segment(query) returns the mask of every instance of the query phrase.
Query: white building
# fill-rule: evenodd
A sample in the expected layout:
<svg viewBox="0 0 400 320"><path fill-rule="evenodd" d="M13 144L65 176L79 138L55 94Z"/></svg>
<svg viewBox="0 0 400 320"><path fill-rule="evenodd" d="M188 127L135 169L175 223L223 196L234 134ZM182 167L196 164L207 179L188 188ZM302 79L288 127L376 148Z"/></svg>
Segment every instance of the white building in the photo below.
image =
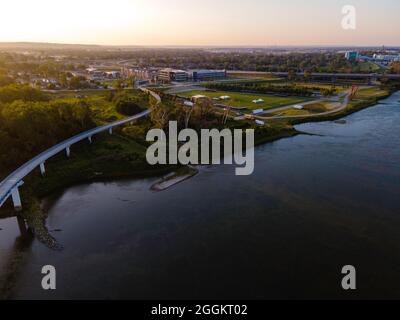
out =
<svg viewBox="0 0 400 320"><path fill-rule="evenodd" d="M399 54L397 55L378 54L374 54L373 57L374 60L388 62L395 62L400 61L400 56Z"/></svg>

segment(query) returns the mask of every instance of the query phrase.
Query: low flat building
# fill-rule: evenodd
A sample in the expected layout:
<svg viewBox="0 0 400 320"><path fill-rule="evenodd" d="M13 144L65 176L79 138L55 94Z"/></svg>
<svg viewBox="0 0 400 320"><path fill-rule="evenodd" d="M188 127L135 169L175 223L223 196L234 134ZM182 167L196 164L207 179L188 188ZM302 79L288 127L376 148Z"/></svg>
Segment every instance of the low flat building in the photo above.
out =
<svg viewBox="0 0 400 320"><path fill-rule="evenodd" d="M374 54L373 57L374 60L388 62L393 62L400 61L400 55L388 54Z"/></svg>
<svg viewBox="0 0 400 320"><path fill-rule="evenodd" d="M190 70L189 73L190 78L194 80L195 81L201 81L217 79L224 78L226 77L226 70L213 70L204 69L200 70Z"/></svg>

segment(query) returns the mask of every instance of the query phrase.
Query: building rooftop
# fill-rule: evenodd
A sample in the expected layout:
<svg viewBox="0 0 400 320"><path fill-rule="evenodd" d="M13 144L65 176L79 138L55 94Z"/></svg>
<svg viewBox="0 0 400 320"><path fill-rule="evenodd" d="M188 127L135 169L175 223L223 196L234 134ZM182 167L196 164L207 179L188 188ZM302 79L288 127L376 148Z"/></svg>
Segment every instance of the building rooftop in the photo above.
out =
<svg viewBox="0 0 400 320"><path fill-rule="evenodd" d="M162 72L185 72L186 74L186 71L178 69L169 68L165 68L160 70Z"/></svg>

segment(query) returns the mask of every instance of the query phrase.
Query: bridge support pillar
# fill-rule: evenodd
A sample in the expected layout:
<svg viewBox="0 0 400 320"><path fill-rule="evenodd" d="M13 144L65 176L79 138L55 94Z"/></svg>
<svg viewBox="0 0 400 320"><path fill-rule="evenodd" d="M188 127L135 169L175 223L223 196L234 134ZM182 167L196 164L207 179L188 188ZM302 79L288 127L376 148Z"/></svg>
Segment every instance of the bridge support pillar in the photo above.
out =
<svg viewBox="0 0 400 320"><path fill-rule="evenodd" d="M66 156L69 157L70 157L70 147L67 147L66 150Z"/></svg>
<svg viewBox="0 0 400 320"><path fill-rule="evenodd" d="M22 208L22 204L18 187L17 187L13 189L11 194L14 206L14 208L18 211L20 211Z"/></svg>
<svg viewBox="0 0 400 320"><path fill-rule="evenodd" d="M46 172L45 168L45 164L43 163L41 163L40 166L40 171L42 176L44 176Z"/></svg>
<svg viewBox="0 0 400 320"><path fill-rule="evenodd" d="M18 215L17 216L17 220L19 228L21 235L23 235L23 236L27 234L27 232L28 232L26 223L24 219Z"/></svg>
<svg viewBox="0 0 400 320"><path fill-rule="evenodd" d="M113 129L111 127L109 130L109 134L112 135L113 133Z"/></svg>
<svg viewBox="0 0 400 320"><path fill-rule="evenodd" d="M92 136L89 136L88 138L90 145L92 142Z"/></svg>

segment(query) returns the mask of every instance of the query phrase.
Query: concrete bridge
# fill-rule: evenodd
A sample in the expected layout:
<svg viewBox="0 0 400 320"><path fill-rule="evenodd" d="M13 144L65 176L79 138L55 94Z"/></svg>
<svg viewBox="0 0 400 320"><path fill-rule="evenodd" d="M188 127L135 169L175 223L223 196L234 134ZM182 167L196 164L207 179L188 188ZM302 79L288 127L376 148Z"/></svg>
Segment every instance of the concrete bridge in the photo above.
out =
<svg viewBox="0 0 400 320"><path fill-rule="evenodd" d="M150 110L146 110L134 116L106 125L102 126L83 132L64 141L48 149L29 161L13 172L0 183L0 208L11 196L15 209L19 211L22 207L22 203L19 191L19 189L23 184L23 178L37 168L40 168L40 172L44 177L45 171L45 163L48 159L65 150L67 158L70 156L70 149L72 145L87 139L91 144L93 135L108 131L111 135L114 127L120 126L128 123L132 123L136 120L145 117L150 114ZM141 90L150 94L157 100L157 104L161 103L161 98L154 92L144 88L141 88Z"/></svg>

